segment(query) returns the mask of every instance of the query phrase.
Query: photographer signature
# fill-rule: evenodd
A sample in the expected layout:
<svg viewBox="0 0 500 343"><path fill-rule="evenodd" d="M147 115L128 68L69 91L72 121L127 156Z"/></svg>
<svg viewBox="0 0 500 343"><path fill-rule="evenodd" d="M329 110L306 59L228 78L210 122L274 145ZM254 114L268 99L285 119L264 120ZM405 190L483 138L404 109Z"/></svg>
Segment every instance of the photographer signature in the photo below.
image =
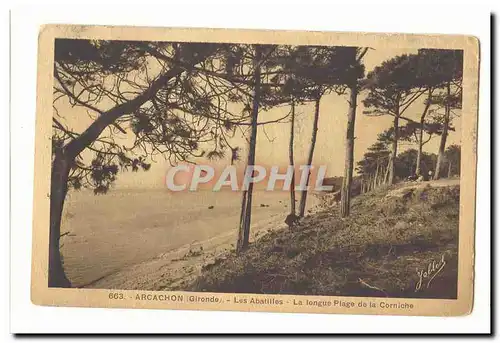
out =
<svg viewBox="0 0 500 343"><path fill-rule="evenodd" d="M416 292L422 289L422 286L425 281L427 282L426 287L428 289L432 281L443 269L446 264L445 255L443 254L440 261L436 262L437 261L433 260L428 264L426 269L421 270L417 269L417 274L419 278L415 288L415 292Z"/></svg>

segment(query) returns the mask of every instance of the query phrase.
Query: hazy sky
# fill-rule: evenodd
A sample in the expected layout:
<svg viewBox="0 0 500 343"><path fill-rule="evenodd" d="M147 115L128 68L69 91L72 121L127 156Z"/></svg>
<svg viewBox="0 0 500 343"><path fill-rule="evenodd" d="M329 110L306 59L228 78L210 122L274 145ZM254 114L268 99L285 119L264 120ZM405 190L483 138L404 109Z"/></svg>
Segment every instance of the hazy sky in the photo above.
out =
<svg viewBox="0 0 500 343"><path fill-rule="evenodd" d="M313 165L327 165L327 176L343 176L344 160L344 142L346 131L348 106L347 101L347 95L330 94L322 97L320 108L319 127L313 161ZM288 147L290 124L286 122L260 126L258 131L256 160L257 164L284 166L288 165ZM375 142L379 133L391 126L393 117L389 116L375 117L370 117L362 113L364 109L361 102L366 95L362 92L358 97L358 105L355 130L355 162L360 160L368 147ZM314 105L311 103L306 105L297 107L296 116L294 153L296 165L305 164L310 144L314 111ZM170 164L159 157L148 172L123 172L119 174L115 187L164 187L165 174ZM65 119L66 124L76 131L80 132L90 123L85 109L58 106L59 112ZM416 53L416 49L391 49L390 51L384 50L369 50L363 59L367 73L386 59L406 53ZM266 121L282 117L289 112L290 107L284 106L267 112L261 111L259 115L259 121ZM245 140L237 135L231 142L232 146L240 146L242 159L235 165L239 168L244 168L246 164L247 145ZM418 120L423 107L424 96L406 110L405 116ZM447 146L453 144L460 144L460 124L459 119L454 119L453 124L455 131L451 131L447 141ZM437 153L440 136L436 136L424 146L424 151ZM417 146L402 143L397 150L402 151ZM215 164L221 165L228 165L230 157L229 152L225 158ZM131 133L123 138L123 142L131 140ZM399 125L404 125L405 121L401 120Z"/></svg>

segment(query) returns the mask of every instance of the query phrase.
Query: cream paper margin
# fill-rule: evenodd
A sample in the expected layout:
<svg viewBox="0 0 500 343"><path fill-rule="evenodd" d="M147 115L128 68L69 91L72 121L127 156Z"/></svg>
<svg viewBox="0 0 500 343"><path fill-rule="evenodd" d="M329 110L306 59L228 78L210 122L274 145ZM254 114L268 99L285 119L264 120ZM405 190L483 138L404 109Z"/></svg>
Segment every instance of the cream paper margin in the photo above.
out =
<svg viewBox="0 0 500 343"><path fill-rule="evenodd" d="M479 82L479 41L476 37L456 35L427 35L376 33L284 31L264 30L127 27L64 25L46 25L41 28L39 35L36 126L35 147L31 300L36 305L87 307L210 310L318 313L412 315L433 316L455 316L469 314L473 308L475 202L476 190L478 90ZM54 42L55 38L72 38L89 39L232 43L310 45L367 46L377 49L389 49L396 46L400 48L421 48L464 49L464 57L461 147L461 189L460 198L458 292L456 300L392 298L340 297L330 296L268 295L167 291L130 291L48 288L48 265L51 152ZM352 302L356 305L351 308L338 306L320 307L306 305L298 306L293 302L315 300ZM221 304L217 303L189 301L189 296L209 297L214 296L222 300ZM269 302L281 300L283 305L266 304L262 305L248 304L251 298L265 299ZM170 301L135 300L143 295L169 297ZM391 308L381 308L382 303L412 305L411 309ZM124 294L124 300L109 299L116 293ZM238 304L233 301L234 297L247 300L247 304ZM369 307L357 307L359 302L365 302ZM370 308L369 303L375 303L377 308ZM173 301L174 296L184 301Z"/></svg>

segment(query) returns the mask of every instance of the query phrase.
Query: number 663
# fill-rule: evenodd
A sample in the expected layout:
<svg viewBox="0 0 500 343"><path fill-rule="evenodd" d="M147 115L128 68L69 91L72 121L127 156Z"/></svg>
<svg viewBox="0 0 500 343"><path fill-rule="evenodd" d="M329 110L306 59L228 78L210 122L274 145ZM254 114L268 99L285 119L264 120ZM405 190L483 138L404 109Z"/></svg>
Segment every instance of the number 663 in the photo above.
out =
<svg viewBox="0 0 500 343"><path fill-rule="evenodd" d="M124 299L124 295L121 293L109 293L108 297L110 298L108 299L113 299L117 300L120 299Z"/></svg>

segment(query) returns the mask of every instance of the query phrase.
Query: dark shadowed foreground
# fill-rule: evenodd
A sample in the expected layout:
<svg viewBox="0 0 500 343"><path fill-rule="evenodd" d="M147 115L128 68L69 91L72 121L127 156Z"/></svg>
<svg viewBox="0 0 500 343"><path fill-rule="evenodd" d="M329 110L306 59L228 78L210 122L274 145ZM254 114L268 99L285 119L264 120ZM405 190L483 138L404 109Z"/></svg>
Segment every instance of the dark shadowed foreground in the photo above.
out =
<svg viewBox="0 0 500 343"><path fill-rule="evenodd" d="M457 259L459 208L459 186L455 184L432 187L428 184L412 185L405 184L377 190L357 197L353 201L352 216L343 220L339 218L337 207L326 205L324 210L314 215L306 217L299 225L290 230L272 231L262 237L240 256L233 254L204 267L201 276L187 288L193 291L201 291L237 293L325 295L428 298L457 298Z"/></svg>

